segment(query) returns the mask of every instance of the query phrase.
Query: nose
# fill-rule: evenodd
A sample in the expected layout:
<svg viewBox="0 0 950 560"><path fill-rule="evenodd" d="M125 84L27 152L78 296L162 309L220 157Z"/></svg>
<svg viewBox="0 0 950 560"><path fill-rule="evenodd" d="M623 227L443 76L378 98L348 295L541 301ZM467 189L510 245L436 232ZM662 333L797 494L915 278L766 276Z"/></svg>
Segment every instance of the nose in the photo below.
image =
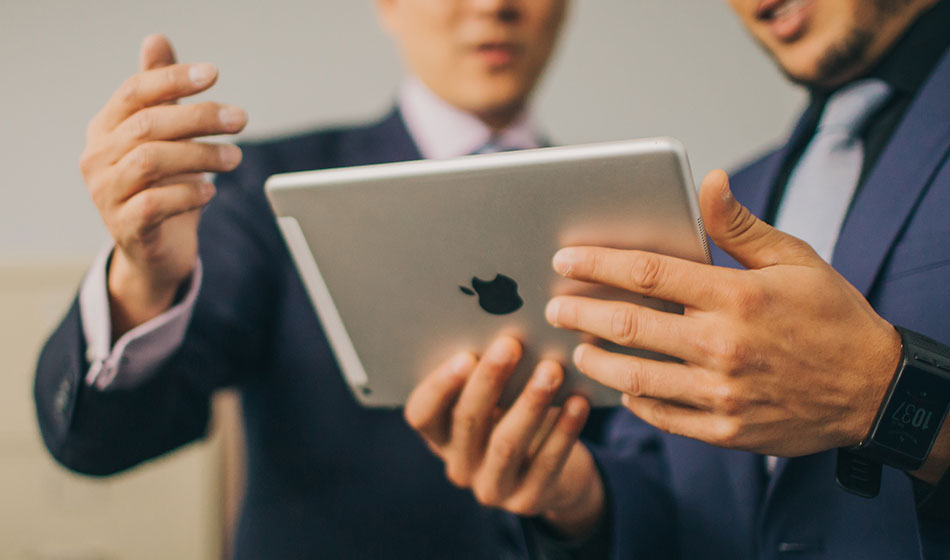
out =
<svg viewBox="0 0 950 560"><path fill-rule="evenodd" d="M506 22L516 22L521 16L521 0L470 0L469 4L472 10L480 16L485 16L493 18Z"/></svg>

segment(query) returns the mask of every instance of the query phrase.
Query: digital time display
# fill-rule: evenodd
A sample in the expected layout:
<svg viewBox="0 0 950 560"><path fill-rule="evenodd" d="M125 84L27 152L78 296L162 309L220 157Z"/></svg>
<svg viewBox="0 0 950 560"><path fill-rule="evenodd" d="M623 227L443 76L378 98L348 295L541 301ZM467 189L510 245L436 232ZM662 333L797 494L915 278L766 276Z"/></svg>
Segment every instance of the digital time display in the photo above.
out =
<svg viewBox="0 0 950 560"><path fill-rule="evenodd" d="M943 422L950 400L950 383L941 380L934 374L909 364L903 370L897 388L888 403L874 437L876 443L913 458L923 458L929 450L930 445Z"/></svg>

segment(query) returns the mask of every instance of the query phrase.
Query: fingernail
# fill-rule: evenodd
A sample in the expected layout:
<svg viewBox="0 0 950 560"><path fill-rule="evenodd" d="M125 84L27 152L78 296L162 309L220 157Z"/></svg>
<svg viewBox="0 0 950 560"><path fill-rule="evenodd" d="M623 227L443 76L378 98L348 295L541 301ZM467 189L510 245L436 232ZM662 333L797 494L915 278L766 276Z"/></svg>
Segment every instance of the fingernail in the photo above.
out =
<svg viewBox="0 0 950 560"><path fill-rule="evenodd" d="M570 276L573 271L573 264L576 260L577 256L577 251L571 248L566 248L558 251L553 258L553 266L555 271L563 276Z"/></svg>
<svg viewBox="0 0 950 560"><path fill-rule="evenodd" d="M211 199L215 192L215 188L213 184L209 182L202 182L199 186L201 196L205 199Z"/></svg>
<svg viewBox="0 0 950 560"><path fill-rule="evenodd" d="M222 126L229 129L236 129L244 125L247 119L245 111L239 107L229 105L220 109L219 114L219 120Z"/></svg>
<svg viewBox="0 0 950 560"><path fill-rule="evenodd" d="M212 64L204 63L194 64L189 68L189 76L195 86L200 87L206 85L212 81L216 74L216 69Z"/></svg>
<svg viewBox="0 0 950 560"><path fill-rule="evenodd" d="M557 299L551 299L548 303L545 309L545 317L548 322L553 326L558 327L559 325L558 320L561 302Z"/></svg>
<svg viewBox="0 0 950 560"><path fill-rule="evenodd" d="M536 388L546 391L553 391L561 384L561 376L559 369L549 364L543 364L538 367L533 383Z"/></svg>
<svg viewBox="0 0 950 560"><path fill-rule="evenodd" d="M241 160L241 149L235 146L226 144L219 147L219 154L222 162L225 166L232 167L237 165Z"/></svg>
<svg viewBox="0 0 950 560"><path fill-rule="evenodd" d="M575 349L572 356L572 360L575 365L583 372L580 366L580 364L583 355L586 351L586 347L583 345L578 345Z"/></svg>

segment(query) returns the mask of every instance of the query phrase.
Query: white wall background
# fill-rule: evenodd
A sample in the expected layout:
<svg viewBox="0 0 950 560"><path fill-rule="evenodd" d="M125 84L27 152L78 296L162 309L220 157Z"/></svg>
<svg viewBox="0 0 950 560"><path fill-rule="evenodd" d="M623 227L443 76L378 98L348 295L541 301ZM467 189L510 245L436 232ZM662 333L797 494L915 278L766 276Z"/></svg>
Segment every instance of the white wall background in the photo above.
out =
<svg viewBox="0 0 950 560"><path fill-rule="evenodd" d="M125 77L136 70L138 44L148 32L167 33L184 61L212 61L220 67L220 83L212 90L214 98L242 105L252 117L245 135L258 136L325 123L374 118L388 107L401 74L396 50L376 24L372 0L163 0L157 3L125 0L3 0L0 15L0 163L3 178L0 211L0 264L22 264L89 260L106 237L85 191L76 163L83 146L85 124ZM803 100L802 94L784 82L768 60L746 36L722 0L575 0L572 17L557 57L537 98L536 111L556 143L571 143L659 135L677 136L686 143L697 177L714 167L732 167L783 137Z"/></svg>

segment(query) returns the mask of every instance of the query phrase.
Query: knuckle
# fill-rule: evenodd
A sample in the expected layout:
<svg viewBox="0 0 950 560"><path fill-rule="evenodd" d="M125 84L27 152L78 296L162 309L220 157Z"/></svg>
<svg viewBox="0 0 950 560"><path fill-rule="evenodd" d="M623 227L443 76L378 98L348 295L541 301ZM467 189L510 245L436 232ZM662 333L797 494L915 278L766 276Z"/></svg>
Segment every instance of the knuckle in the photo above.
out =
<svg viewBox="0 0 950 560"><path fill-rule="evenodd" d="M623 392L636 397L642 396L645 394L642 377L642 368L640 364L633 360L629 360L623 371L622 378Z"/></svg>
<svg viewBox="0 0 950 560"><path fill-rule="evenodd" d="M541 509L538 503L537 492L532 490L523 490L522 492L508 500L505 505L505 509L517 515L525 517L529 517L537 515L541 513Z"/></svg>
<svg viewBox="0 0 950 560"><path fill-rule="evenodd" d="M154 128L154 118L150 112L146 110L142 110L137 113L130 120L130 133L133 139L140 140L145 140L151 138Z"/></svg>
<svg viewBox="0 0 950 560"><path fill-rule="evenodd" d="M474 432L476 427L476 419L474 415L467 410L461 407L457 407L452 414L452 418L453 432L465 434Z"/></svg>
<svg viewBox="0 0 950 560"><path fill-rule="evenodd" d="M742 424L738 420L731 418L723 418L716 421L713 433L713 444L722 447L733 447L737 446L742 430Z"/></svg>
<svg viewBox="0 0 950 560"><path fill-rule="evenodd" d="M422 414L413 407L407 406L404 410L403 416L408 425L416 431L421 431L428 425Z"/></svg>
<svg viewBox="0 0 950 560"><path fill-rule="evenodd" d="M647 295L655 292L659 285L662 275L662 261L655 255L648 253L640 253L631 261L629 276L635 286L638 286Z"/></svg>
<svg viewBox="0 0 950 560"><path fill-rule="evenodd" d="M159 212L160 210L157 199L149 191L140 193L137 197L138 201L137 210L140 227L142 229L148 229L156 224L159 220Z"/></svg>
<svg viewBox="0 0 950 560"><path fill-rule="evenodd" d="M502 464L509 464L517 458L519 449L516 442L506 435L496 434L491 439L489 445L489 453Z"/></svg>
<svg viewBox="0 0 950 560"><path fill-rule="evenodd" d="M588 251L583 261L583 267L586 268L588 275L594 278L600 278L606 272L605 268L606 264L604 256L600 251Z"/></svg>
<svg viewBox="0 0 950 560"><path fill-rule="evenodd" d="M637 341L640 327L637 314L630 307L622 306L614 310L611 322L611 334L615 341L623 345L630 345Z"/></svg>
<svg viewBox="0 0 950 560"><path fill-rule="evenodd" d="M541 473L552 474L556 472L560 467L562 463L562 458L559 454L545 453L541 453L534 458L534 468Z"/></svg>
<svg viewBox="0 0 950 560"><path fill-rule="evenodd" d="M501 504L500 492L496 484L493 481L481 480L471 486L473 493L477 501L484 506L495 507Z"/></svg>
<svg viewBox="0 0 950 560"><path fill-rule="evenodd" d="M78 164L80 171L84 177L88 176L91 172L93 167L94 157L90 150L88 148L79 155Z"/></svg>
<svg viewBox="0 0 950 560"><path fill-rule="evenodd" d="M118 96L120 100L126 103L134 102L139 97L140 86L138 76L133 76L124 82L120 87L118 92Z"/></svg>
<svg viewBox="0 0 950 560"><path fill-rule="evenodd" d="M672 433L672 429L671 416L669 410L664 406L657 404L652 407L650 411L650 423L660 430L666 432Z"/></svg>
<svg viewBox="0 0 950 560"><path fill-rule="evenodd" d="M733 291L734 296L733 307L742 317L751 317L758 316L765 307L769 299L766 290L760 286L755 284L746 284L738 287Z"/></svg>
<svg viewBox="0 0 950 560"><path fill-rule="evenodd" d="M141 144L132 150L130 154L130 162L136 174L143 180L147 182L151 182L157 178L157 155L155 149L148 144Z"/></svg>
<svg viewBox="0 0 950 560"><path fill-rule="evenodd" d="M467 469L465 469L455 461L450 460L446 462L445 474L448 480L455 486L461 488L468 488L470 481L468 476Z"/></svg>
<svg viewBox="0 0 950 560"><path fill-rule="evenodd" d="M725 232L726 236L733 239L745 237L752 228L754 228L758 220L750 211L743 206L740 206L738 213L732 220L728 221Z"/></svg>
<svg viewBox="0 0 950 560"><path fill-rule="evenodd" d="M744 344L735 338L730 336L722 336L716 344L714 351L714 362L719 370L727 374L734 374L742 370L747 360L748 351Z"/></svg>
<svg viewBox="0 0 950 560"><path fill-rule="evenodd" d="M738 391L728 384L724 384L717 387L714 391L714 405L717 410L726 415L730 416L735 415L742 411L745 405L745 400L741 392Z"/></svg>

